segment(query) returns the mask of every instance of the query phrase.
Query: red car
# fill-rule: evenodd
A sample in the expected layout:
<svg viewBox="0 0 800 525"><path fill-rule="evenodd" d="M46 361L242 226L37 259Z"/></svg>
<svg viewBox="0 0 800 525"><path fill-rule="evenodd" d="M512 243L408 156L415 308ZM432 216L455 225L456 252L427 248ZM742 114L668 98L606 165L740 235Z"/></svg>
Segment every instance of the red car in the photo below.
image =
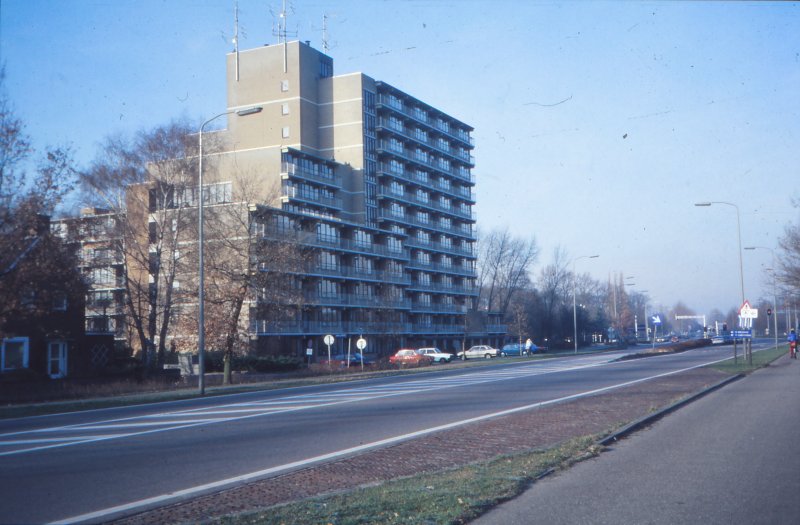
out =
<svg viewBox="0 0 800 525"><path fill-rule="evenodd" d="M392 356L389 359L391 363L406 363L404 364L421 362L431 363L432 359L426 355L420 354L417 350L407 349L402 349Z"/></svg>

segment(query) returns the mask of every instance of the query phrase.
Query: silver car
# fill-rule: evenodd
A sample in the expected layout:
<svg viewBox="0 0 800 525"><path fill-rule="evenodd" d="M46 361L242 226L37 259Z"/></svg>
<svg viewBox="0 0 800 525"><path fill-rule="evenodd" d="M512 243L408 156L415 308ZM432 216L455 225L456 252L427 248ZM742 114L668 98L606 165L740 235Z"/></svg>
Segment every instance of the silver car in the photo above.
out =
<svg viewBox="0 0 800 525"><path fill-rule="evenodd" d="M467 350L466 353L467 358L478 358L482 357L488 359L498 356L498 350L490 346L484 345L480 345L478 346L474 346ZM459 352L456 356L458 358L462 357L463 352Z"/></svg>
<svg viewBox="0 0 800 525"><path fill-rule="evenodd" d="M431 358L432 358L434 362L445 363L449 362L453 359L453 354L441 352L438 348L422 348L418 350L418 353L426 355Z"/></svg>

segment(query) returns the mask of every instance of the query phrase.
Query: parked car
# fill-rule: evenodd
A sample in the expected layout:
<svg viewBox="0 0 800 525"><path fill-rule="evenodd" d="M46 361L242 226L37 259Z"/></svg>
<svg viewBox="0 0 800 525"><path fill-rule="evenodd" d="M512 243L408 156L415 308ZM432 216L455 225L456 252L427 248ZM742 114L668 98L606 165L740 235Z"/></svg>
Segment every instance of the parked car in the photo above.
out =
<svg viewBox="0 0 800 525"><path fill-rule="evenodd" d="M524 345L513 343L511 344L504 345L500 351L500 356L502 357L514 355L530 355L538 353L546 353L546 348L538 347L533 343L529 351Z"/></svg>
<svg viewBox="0 0 800 525"><path fill-rule="evenodd" d="M712 337L711 342L712 340L712 344L723 344L725 343L725 339L724 336L721 336L720 335Z"/></svg>
<svg viewBox="0 0 800 525"><path fill-rule="evenodd" d="M679 341L679 336L675 335L673 335L672 337L671 335L670 342L673 343L678 343Z"/></svg>
<svg viewBox="0 0 800 525"><path fill-rule="evenodd" d="M441 352L438 348L422 348L418 350L418 353L426 355L432 358L433 362L446 363L451 361L453 357L453 354Z"/></svg>
<svg viewBox="0 0 800 525"><path fill-rule="evenodd" d="M478 346L474 346L467 350L466 353L467 358L478 358L483 357L487 359L499 356L499 352L498 350L486 345L480 345ZM460 352L456 354L456 358L461 358L463 353L464 352Z"/></svg>
<svg viewBox="0 0 800 525"><path fill-rule="evenodd" d="M395 363L406 364L423 362L428 363L432 363L432 357L420 353L416 350L408 349L401 349L394 355L389 357L390 363Z"/></svg>
<svg viewBox="0 0 800 525"><path fill-rule="evenodd" d="M360 353L350 353L348 362L348 354L339 354L331 357L330 362L331 366L341 366L345 367L350 366L361 366L362 362L364 366L372 365L374 362L365 358ZM328 359L319 361L320 364L328 364Z"/></svg>

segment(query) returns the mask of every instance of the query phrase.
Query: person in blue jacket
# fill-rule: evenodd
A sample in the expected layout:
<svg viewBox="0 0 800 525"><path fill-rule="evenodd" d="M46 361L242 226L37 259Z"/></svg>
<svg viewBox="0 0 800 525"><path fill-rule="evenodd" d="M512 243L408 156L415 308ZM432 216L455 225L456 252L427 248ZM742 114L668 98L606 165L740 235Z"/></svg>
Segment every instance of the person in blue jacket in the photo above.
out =
<svg viewBox="0 0 800 525"><path fill-rule="evenodd" d="M790 334L788 338L790 345L790 357L796 359L797 357L797 348L796 350L797 342L797 336L794 329L792 329Z"/></svg>

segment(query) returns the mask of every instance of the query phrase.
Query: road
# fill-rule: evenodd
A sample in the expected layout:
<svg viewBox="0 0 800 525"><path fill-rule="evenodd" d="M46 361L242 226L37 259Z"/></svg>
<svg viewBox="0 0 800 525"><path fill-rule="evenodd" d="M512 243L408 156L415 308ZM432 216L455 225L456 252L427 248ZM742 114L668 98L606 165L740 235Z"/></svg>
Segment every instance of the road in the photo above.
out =
<svg viewBox="0 0 800 525"><path fill-rule="evenodd" d="M496 365L474 369L451 369L422 374L307 387L0 422L0 519L3 523L100 522L119 516L325 461L479 418L619 386L724 359L730 356L730 347L710 347L675 355L615 362L624 352L530 361L498 359Z"/></svg>
<svg viewBox="0 0 800 525"><path fill-rule="evenodd" d="M796 408L800 395L800 364L785 354L773 364L706 396L667 416L653 426L620 441L597 458L581 463L559 475L539 481L518 498L499 506L473 523L477 525L586 524L739 524L744 525L797 523L800 515L800 456L795 452L800 431L800 411Z"/></svg>

